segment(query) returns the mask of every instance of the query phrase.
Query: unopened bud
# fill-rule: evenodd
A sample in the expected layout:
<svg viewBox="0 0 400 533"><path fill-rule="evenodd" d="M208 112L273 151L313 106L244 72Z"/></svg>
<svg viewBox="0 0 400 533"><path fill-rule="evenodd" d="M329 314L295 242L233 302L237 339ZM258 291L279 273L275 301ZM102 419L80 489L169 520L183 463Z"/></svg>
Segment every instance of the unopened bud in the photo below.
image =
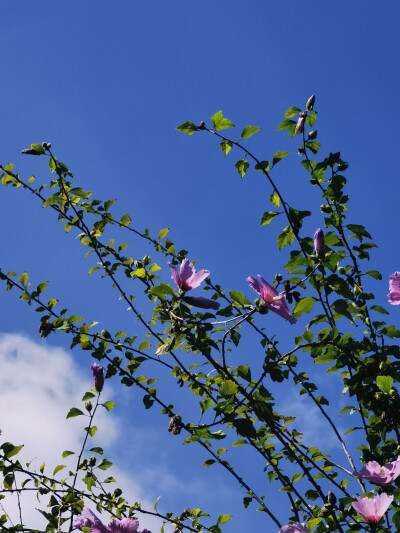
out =
<svg viewBox="0 0 400 533"><path fill-rule="evenodd" d="M312 140L316 138L317 136L317 131L315 130L311 131L310 131L308 135L309 140Z"/></svg>
<svg viewBox="0 0 400 533"><path fill-rule="evenodd" d="M199 125L197 127L198 130L202 130L205 129L205 122L203 121L201 121Z"/></svg>
<svg viewBox="0 0 400 533"><path fill-rule="evenodd" d="M25 149L21 151L21 154L30 155L40 155L44 152L41 152L37 150L31 148L29 149Z"/></svg>
<svg viewBox="0 0 400 533"><path fill-rule="evenodd" d="M89 401L85 403L85 407L88 412L91 412L92 408L92 403Z"/></svg>
<svg viewBox="0 0 400 533"><path fill-rule="evenodd" d="M307 113L303 111L299 115L295 130L295 134L299 134L304 132L304 126L305 120L307 116Z"/></svg>
<svg viewBox="0 0 400 533"><path fill-rule="evenodd" d="M325 242L324 235L323 231L319 228L315 231L314 238L314 245L315 251L318 256L323 256L325 252Z"/></svg>
<svg viewBox="0 0 400 533"><path fill-rule="evenodd" d="M313 94L308 100L306 105L306 109L309 110L313 110L313 108L315 101L315 94Z"/></svg>

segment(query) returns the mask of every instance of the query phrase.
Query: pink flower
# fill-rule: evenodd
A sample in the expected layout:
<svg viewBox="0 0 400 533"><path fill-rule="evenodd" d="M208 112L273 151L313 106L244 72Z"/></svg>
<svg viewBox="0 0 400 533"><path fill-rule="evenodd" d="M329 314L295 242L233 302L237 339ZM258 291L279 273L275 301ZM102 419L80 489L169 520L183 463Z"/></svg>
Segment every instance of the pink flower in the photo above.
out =
<svg viewBox="0 0 400 533"><path fill-rule="evenodd" d="M385 486L391 484L400 474L400 456L393 462L389 463L382 466L376 461L371 461L366 464L360 472L354 472L355 475L365 479L380 486Z"/></svg>
<svg viewBox="0 0 400 533"><path fill-rule="evenodd" d="M178 287L184 290L190 290L199 287L203 280L209 276L209 270L202 270L197 273L193 265L193 264L186 259L181 262L179 273L177 267L168 262L168 264L171 270L172 274L172 278Z"/></svg>
<svg viewBox="0 0 400 533"><path fill-rule="evenodd" d="M86 507L81 514L76 517L74 524L74 529L78 529L82 530L82 527L91 527L90 532L101 533L109 533L109 530L91 510Z"/></svg>
<svg viewBox="0 0 400 533"><path fill-rule="evenodd" d="M140 523L136 520L128 518L124 518L121 520L114 519L108 524L108 528L111 533L137 533L138 528Z"/></svg>
<svg viewBox="0 0 400 533"><path fill-rule="evenodd" d="M400 303L400 272L396 271L391 275L389 277L389 291L388 298L389 298L388 302L393 305L399 305Z"/></svg>
<svg viewBox="0 0 400 533"><path fill-rule="evenodd" d="M296 321L292 316L287 305L285 296L277 292L275 288L270 285L259 275L258 276L262 284L254 277L250 276L245 280L249 282L251 288L256 292L257 292L263 301L263 305L287 320L293 325Z"/></svg>
<svg viewBox="0 0 400 533"><path fill-rule="evenodd" d="M144 529L138 532L139 523L137 520L129 518L124 518L120 520L116 519L110 521L107 528L89 508L85 508L81 514L77 516L74 525L74 529L82 529L84 527L90 527L90 533L152 533L148 530Z"/></svg>
<svg viewBox="0 0 400 533"><path fill-rule="evenodd" d="M286 525L280 529L278 533L309 533L309 531L307 528L305 523L294 522L296 523Z"/></svg>
<svg viewBox="0 0 400 533"><path fill-rule="evenodd" d="M203 280L209 276L209 270L204 270L196 271L192 263L185 259L181 263L179 273L177 267L168 262L168 264L171 270L172 276L171 276L178 288L187 291L199 287ZM205 309L219 309L220 305L218 302L202 297L185 297L185 301L191 305Z"/></svg>
<svg viewBox="0 0 400 533"><path fill-rule="evenodd" d="M389 507L393 500L393 496L385 493L382 493L377 495L372 498L364 498L358 497L356 501L351 504L354 509L364 518L366 522L373 522L378 523Z"/></svg>
<svg viewBox="0 0 400 533"><path fill-rule="evenodd" d="M315 231L314 238L313 237L315 251L317 255L323 255L325 251L325 244L324 235L323 231L319 228Z"/></svg>

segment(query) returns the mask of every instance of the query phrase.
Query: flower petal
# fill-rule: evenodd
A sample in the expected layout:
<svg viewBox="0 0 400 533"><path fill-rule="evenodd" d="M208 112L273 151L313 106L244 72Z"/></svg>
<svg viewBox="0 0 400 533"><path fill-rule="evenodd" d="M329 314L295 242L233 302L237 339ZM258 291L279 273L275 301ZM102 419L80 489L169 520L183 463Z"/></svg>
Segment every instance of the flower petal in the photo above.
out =
<svg viewBox="0 0 400 533"><path fill-rule="evenodd" d="M194 272L192 276L187 280L187 283L190 289L192 289L196 288L209 276L210 272L207 270L200 270L198 273Z"/></svg>
<svg viewBox="0 0 400 533"><path fill-rule="evenodd" d="M246 278L246 281L249 282L250 287L260 296L262 296L261 290L261 286L259 282L255 277L251 276L250 276Z"/></svg>
<svg viewBox="0 0 400 533"><path fill-rule="evenodd" d="M176 266L168 262L169 268L170 266L172 276L171 276L177 286L178 287L180 288L181 287L181 283L179 274Z"/></svg>
<svg viewBox="0 0 400 533"><path fill-rule="evenodd" d="M121 520L114 519L107 525L111 533L136 533L140 523L136 520L128 518L124 518Z"/></svg>

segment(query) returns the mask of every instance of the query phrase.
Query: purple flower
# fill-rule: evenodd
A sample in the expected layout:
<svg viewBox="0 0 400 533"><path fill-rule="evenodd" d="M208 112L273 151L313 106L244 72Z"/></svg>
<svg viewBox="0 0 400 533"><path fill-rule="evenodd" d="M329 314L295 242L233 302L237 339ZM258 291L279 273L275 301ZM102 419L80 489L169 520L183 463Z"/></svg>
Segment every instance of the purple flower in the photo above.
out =
<svg viewBox="0 0 400 533"><path fill-rule="evenodd" d="M390 463L386 464L382 466L377 462L373 461L368 462L359 472L353 472L357 476L366 479L371 482L377 485L382 486L390 485L400 474L400 455L396 460Z"/></svg>
<svg viewBox="0 0 400 533"><path fill-rule="evenodd" d="M319 228L315 231L314 238L314 246L316 253L316 254L321 256L324 254L325 250L325 244L324 235L323 231Z"/></svg>
<svg viewBox="0 0 400 533"><path fill-rule="evenodd" d="M188 304L204 309L213 309L218 310L220 306L221 305L217 302L213 300L202 297L189 297L189 296L184 298L184 299Z"/></svg>
<svg viewBox="0 0 400 533"><path fill-rule="evenodd" d="M294 522L296 523L286 525L280 529L278 533L309 533L309 531L307 528L305 523Z"/></svg>
<svg viewBox="0 0 400 533"><path fill-rule="evenodd" d="M400 272L396 271L391 275L389 277L389 291L388 298L389 298L388 302L393 305L399 305L400 303Z"/></svg>
<svg viewBox="0 0 400 533"><path fill-rule="evenodd" d="M373 522L378 523L389 507L393 500L393 496L385 493L382 493L377 495L372 498L365 498L357 497L357 501L351 503L352 507L364 518L366 522Z"/></svg>
<svg viewBox="0 0 400 533"><path fill-rule="evenodd" d="M74 529L78 529L82 530L83 527L90 527L91 529L90 531L94 533L109 533L109 530L91 510L86 507L81 514L76 517L74 524Z"/></svg>
<svg viewBox="0 0 400 533"><path fill-rule="evenodd" d="M140 523L136 520L128 518L124 518L121 520L114 519L108 524L108 528L111 533L137 533L138 528Z"/></svg>
<svg viewBox="0 0 400 533"><path fill-rule="evenodd" d="M137 520L129 518L124 518L120 520L115 519L110 521L107 528L90 509L87 508L83 510L82 514L77 517L74 523L74 529L82 529L84 527L90 527L90 533L152 533L148 530L144 529L138 532L139 523Z"/></svg>
<svg viewBox="0 0 400 533"><path fill-rule="evenodd" d="M172 274L172 278L176 284L180 289L186 290L190 290L199 287L203 280L209 276L209 270L202 270L197 273L193 265L193 264L186 259L181 262L179 273L177 267L168 262L168 264L171 270Z"/></svg>
<svg viewBox="0 0 400 533"><path fill-rule="evenodd" d="M292 316L287 305L285 296L278 293L275 288L270 285L259 275L258 276L262 284L254 277L250 276L246 279L249 283L251 288L258 293L263 301L263 305L287 320L293 325L296 321Z"/></svg>
<svg viewBox="0 0 400 533"><path fill-rule="evenodd" d="M95 363L91 365L91 368L93 376L94 386L97 391L97 392L101 392L102 389L104 384L104 368L100 365L99 365Z"/></svg>

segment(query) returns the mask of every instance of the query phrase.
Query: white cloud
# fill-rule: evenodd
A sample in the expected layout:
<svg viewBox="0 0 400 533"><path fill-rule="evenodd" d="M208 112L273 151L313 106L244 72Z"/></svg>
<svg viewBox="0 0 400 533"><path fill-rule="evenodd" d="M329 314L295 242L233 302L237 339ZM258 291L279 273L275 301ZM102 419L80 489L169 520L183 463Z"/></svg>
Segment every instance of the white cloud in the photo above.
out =
<svg viewBox="0 0 400 533"><path fill-rule="evenodd" d="M36 343L20 335L12 334L0 335L0 404L3 408L1 418L2 442L9 441L16 445L24 444L24 448L17 457L22 463L32 461L30 466L37 470L42 463L46 461L46 472L51 475L56 464L74 465L75 458L61 459L62 450L79 451L84 437L83 427L85 423L81 417L66 420L66 415L71 407L82 407L81 399L84 393L92 388L92 379L89 361L86 373L82 373L71 354L63 349ZM120 429L117 419L101 408L96 415L96 424L99 430L93 441L93 445L100 445L106 449L117 442ZM141 501L144 508L152 509L152 505L139 488L118 466L107 471L107 475L112 475L118 480L118 486L125 490L124 497L130 501ZM23 520L28 528L41 527L44 521L36 510L40 506L33 491L22 494ZM3 508L0 513L7 512L13 520L17 519L16 499L8 497L1 501ZM160 520L145 516L141 521L141 525L155 531L160 528ZM112 392L109 382L107 382L107 392ZM108 522L108 515L103 521Z"/></svg>

